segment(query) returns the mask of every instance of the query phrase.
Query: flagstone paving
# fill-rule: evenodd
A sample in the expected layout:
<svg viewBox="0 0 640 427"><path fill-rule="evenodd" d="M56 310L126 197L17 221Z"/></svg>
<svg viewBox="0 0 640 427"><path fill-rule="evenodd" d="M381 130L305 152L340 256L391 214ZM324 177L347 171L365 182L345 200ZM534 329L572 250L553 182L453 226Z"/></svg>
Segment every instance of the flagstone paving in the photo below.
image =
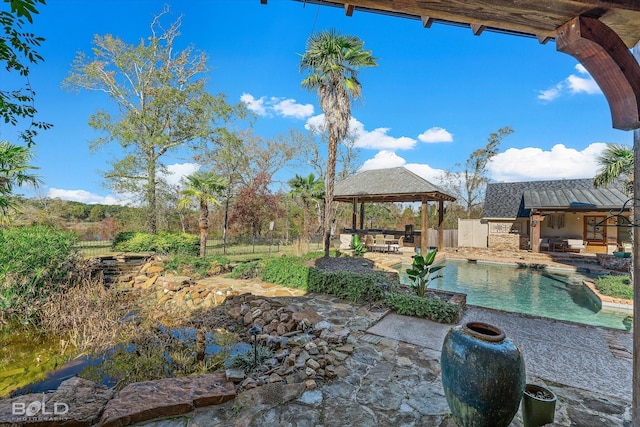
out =
<svg viewBox="0 0 640 427"><path fill-rule="evenodd" d="M314 389L307 389L301 384L274 383L243 392L232 401L214 407L200 408L186 415L138 424L150 427L205 426L220 427L225 426L298 426L329 427L360 426L454 426L441 384L440 367L440 349L445 333L452 326L437 324L426 320L369 310L365 307L356 307L323 295L308 294L296 297L283 297L287 302L315 310L332 324L348 328L351 332L347 342L353 346L353 352L346 357L336 379L319 385ZM481 320L503 328L522 350L527 364L527 382L546 385L558 395L555 426L631 426L631 334L623 332L473 307L469 308L463 320ZM522 427L522 419L519 411L510 427ZM254 292L258 294L266 290L256 282ZM623 357L612 352L612 346L622 350ZM386 256L389 262L399 262Z"/></svg>

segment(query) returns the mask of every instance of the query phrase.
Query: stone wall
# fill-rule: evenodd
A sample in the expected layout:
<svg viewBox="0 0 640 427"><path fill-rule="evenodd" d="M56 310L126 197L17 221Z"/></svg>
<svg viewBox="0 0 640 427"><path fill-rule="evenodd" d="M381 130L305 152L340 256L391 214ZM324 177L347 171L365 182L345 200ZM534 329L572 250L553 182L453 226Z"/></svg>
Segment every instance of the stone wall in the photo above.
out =
<svg viewBox="0 0 640 427"><path fill-rule="evenodd" d="M519 250L521 247L521 241L520 234L508 233L496 233L494 234L489 234L488 239L488 246L490 249L501 250Z"/></svg>
<svg viewBox="0 0 640 427"><path fill-rule="evenodd" d="M596 254L599 264L606 269L628 273L630 273L631 267L631 258L622 258L611 255L600 253Z"/></svg>

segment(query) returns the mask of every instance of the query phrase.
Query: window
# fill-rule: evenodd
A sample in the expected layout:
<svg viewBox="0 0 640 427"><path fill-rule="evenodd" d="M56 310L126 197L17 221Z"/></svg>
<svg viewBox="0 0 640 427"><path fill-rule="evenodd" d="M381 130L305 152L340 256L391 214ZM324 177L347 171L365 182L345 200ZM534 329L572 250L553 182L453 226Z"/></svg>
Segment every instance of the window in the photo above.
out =
<svg viewBox="0 0 640 427"><path fill-rule="evenodd" d="M604 219L605 221L605 216L584 216L584 223L585 239L592 242L604 242L606 239L605 224Z"/></svg>

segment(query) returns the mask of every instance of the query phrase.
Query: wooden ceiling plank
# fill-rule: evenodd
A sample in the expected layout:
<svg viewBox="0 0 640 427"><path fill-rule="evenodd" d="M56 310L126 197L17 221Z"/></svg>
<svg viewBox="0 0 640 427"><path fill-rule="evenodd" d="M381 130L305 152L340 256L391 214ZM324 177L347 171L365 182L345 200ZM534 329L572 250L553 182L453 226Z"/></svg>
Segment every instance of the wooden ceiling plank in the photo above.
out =
<svg viewBox="0 0 640 427"><path fill-rule="evenodd" d="M415 0L297 0L312 3L332 5L350 5L356 8L375 12L399 14L421 20L426 29L429 24L441 22L485 27L487 31L502 31L532 36L544 41L555 38L557 29L575 17L583 15L598 18L618 34L630 49L640 40L640 0L617 0L613 1L589 0Z"/></svg>

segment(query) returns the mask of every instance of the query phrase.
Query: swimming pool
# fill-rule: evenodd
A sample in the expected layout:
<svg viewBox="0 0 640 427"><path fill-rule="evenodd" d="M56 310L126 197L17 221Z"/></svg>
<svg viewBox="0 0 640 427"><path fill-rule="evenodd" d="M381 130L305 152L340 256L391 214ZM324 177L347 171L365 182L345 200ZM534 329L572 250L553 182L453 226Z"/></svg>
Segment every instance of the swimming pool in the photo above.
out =
<svg viewBox="0 0 640 427"><path fill-rule="evenodd" d="M443 277L434 280L430 283L429 288L465 293L469 304L512 312L516 312L591 325L626 330L631 328L630 313L602 311L597 303L592 298L582 284L583 279L593 280L593 276L572 272L567 272L557 269L542 269L520 268L508 265L495 263L456 261L447 260L444 267L440 272ZM411 265L403 264L395 267L400 273L401 283L410 285L411 281L406 274L406 270Z"/></svg>

